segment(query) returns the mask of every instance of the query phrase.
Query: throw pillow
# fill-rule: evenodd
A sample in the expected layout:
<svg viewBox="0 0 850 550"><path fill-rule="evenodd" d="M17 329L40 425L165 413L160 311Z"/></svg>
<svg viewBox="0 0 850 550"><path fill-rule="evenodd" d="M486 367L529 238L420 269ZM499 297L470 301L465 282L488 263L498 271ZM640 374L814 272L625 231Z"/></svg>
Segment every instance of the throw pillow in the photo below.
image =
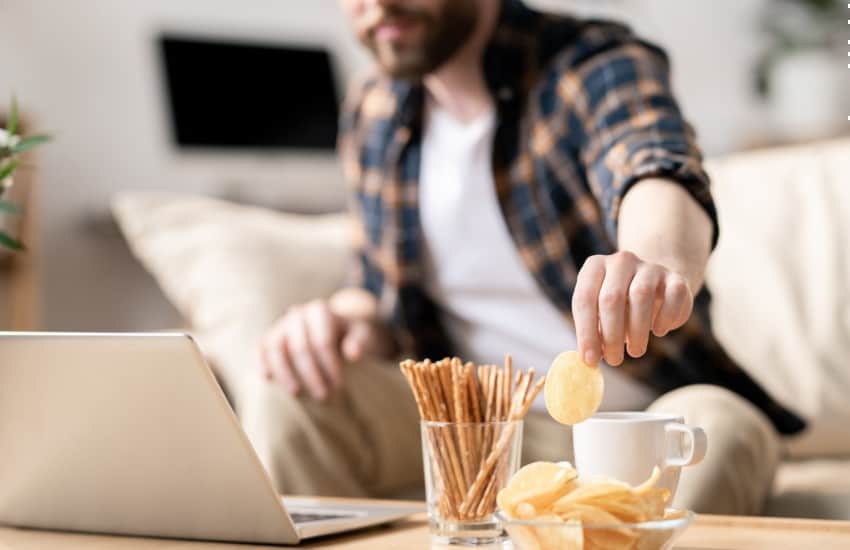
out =
<svg viewBox="0 0 850 550"><path fill-rule="evenodd" d="M205 354L212 362L227 386L235 390L242 373L258 367L258 345L267 328L291 305L331 294L342 282L349 249L349 225L344 214L313 216L286 214L203 197L151 192L124 192L113 199L113 212L134 254L154 276L167 296L188 321Z"/></svg>

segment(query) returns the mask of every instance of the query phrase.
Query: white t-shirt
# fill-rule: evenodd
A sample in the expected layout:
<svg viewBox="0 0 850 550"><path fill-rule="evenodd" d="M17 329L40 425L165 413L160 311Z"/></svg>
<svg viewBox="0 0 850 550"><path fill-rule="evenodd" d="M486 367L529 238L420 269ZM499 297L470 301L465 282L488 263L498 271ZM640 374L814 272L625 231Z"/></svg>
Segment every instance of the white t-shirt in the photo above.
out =
<svg viewBox="0 0 850 550"><path fill-rule="evenodd" d="M481 363L502 364L506 352L511 354L518 368L534 367L538 373L544 372L560 352L577 348L574 328L545 296L523 262L509 233L496 196L491 161L496 115L491 111L469 123L459 121L428 98L420 172L420 215L425 244L426 272L425 290L441 311L441 318L458 353L463 359ZM605 372L606 390L602 408L609 410L639 410L645 408L656 396L650 388L603 364Z"/></svg>

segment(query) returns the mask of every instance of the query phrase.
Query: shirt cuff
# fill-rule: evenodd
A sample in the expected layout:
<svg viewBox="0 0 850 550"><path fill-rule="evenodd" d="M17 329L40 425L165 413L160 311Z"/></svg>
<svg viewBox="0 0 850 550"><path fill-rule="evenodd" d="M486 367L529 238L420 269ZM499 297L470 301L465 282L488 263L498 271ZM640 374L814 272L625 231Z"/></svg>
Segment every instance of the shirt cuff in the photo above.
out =
<svg viewBox="0 0 850 550"><path fill-rule="evenodd" d="M641 164L627 171L628 175L624 176L622 181L616 187L619 191L618 207L624 196L634 185L643 180L653 178L658 178L674 182L682 186L707 214L712 223L713 231L711 249L715 250L719 237L719 225L717 211L710 189L710 179L702 168L701 163L690 157L681 159L656 157L644 160Z"/></svg>

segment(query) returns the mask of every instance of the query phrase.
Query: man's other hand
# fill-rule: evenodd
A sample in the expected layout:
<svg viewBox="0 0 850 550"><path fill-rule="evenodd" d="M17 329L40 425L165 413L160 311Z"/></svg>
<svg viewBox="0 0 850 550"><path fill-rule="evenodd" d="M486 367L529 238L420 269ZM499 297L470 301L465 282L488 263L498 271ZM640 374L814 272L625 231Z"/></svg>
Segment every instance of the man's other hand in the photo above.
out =
<svg viewBox="0 0 850 550"><path fill-rule="evenodd" d="M344 289L336 294L329 300L316 300L306 304L293 306L269 329L261 344L261 358L263 373L267 379L280 384L295 396L304 390L314 399L323 400L334 390L339 389L343 383L343 365L345 361L353 362L368 356L390 356L395 349L388 330L377 321L377 303L372 295L358 289Z"/></svg>
<svg viewBox="0 0 850 550"><path fill-rule="evenodd" d="M643 261L631 252L622 251L611 255L589 257L579 273L572 301L572 309L580 354L588 364L595 365L603 358L608 365L619 366L624 360L624 349L634 358L646 354L650 333L660 337L683 325L691 315L693 309L694 293L685 277L660 265Z"/></svg>

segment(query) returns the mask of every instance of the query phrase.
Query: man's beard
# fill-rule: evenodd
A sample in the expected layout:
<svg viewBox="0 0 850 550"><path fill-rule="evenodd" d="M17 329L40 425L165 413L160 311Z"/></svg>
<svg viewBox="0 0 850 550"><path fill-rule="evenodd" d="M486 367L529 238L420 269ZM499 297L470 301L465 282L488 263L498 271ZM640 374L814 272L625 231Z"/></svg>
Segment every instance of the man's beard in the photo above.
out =
<svg viewBox="0 0 850 550"><path fill-rule="evenodd" d="M382 70L389 75L396 78L417 80L434 71L460 50L475 31L477 18L474 2L467 0L446 0L442 7L442 11L437 15L406 6L394 5L385 7L377 6L374 11L366 16L367 21L358 31L359 39L372 53ZM414 42L401 44L376 40L375 35L376 29L383 23L397 18L403 21L418 23L423 27L422 38Z"/></svg>

